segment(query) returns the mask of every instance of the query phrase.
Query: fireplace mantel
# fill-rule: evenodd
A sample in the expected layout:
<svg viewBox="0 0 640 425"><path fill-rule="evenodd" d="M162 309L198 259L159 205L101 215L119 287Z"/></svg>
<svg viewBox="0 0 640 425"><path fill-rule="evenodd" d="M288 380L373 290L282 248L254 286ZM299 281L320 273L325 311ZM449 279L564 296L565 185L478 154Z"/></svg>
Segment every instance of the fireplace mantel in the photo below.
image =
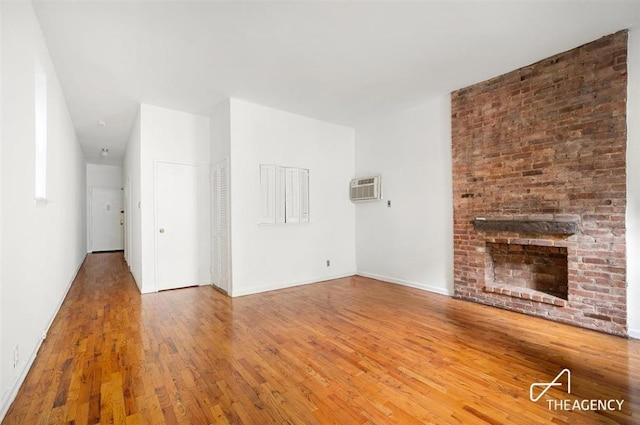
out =
<svg viewBox="0 0 640 425"><path fill-rule="evenodd" d="M541 220L495 219L476 218L473 222L474 228L477 231L510 232L533 234L545 234L568 235L574 234L578 232L578 221Z"/></svg>

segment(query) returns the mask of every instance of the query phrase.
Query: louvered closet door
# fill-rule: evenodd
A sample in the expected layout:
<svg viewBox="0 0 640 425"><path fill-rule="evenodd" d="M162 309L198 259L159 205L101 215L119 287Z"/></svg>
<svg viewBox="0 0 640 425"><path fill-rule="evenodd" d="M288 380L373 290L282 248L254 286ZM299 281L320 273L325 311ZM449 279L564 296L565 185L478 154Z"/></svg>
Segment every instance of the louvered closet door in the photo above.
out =
<svg viewBox="0 0 640 425"><path fill-rule="evenodd" d="M211 207L212 243L212 283L229 294L231 290L230 265L230 228L229 205L229 171L228 160L226 159L212 166L211 177L212 203Z"/></svg>

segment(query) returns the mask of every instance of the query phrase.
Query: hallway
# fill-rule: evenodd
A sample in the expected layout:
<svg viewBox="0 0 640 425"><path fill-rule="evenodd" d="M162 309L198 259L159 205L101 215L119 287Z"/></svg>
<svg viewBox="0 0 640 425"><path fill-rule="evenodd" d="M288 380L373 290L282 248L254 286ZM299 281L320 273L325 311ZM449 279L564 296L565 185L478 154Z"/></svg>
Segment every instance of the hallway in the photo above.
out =
<svg viewBox="0 0 640 425"><path fill-rule="evenodd" d="M449 424L640 423L640 341L628 340L360 277L349 278L232 299L208 286L140 295L126 267L121 253L89 254L62 307L19 394L2 424L227 424L392 424ZM529 401L529 384L550 379L565 367L572 371L572 394L552 387L546 399L625 399L621 412L578 412L550 410L546 401Z"/></svg>

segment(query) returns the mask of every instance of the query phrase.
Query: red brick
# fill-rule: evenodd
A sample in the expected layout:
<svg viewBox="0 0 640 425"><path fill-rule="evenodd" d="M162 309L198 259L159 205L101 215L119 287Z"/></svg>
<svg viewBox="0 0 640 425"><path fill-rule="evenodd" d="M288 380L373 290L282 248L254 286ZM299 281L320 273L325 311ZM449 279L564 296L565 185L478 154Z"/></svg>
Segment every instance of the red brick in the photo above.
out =
<svg viewBox="0 0 640 425"><path fill-rule="evenodd" d="M515 71L452 93L452 141L454 209L454 278L456 296L475 301L620 335L626 334L626 244L625 240L626 188L626 82L627 33L623 31ZM487 242L522 246L491 247L511 257L531 246L561 247L566 250L568 286L571 308L538 303L542 297L526 292L529 301L509 296L488 292L477 292L485 279L493 279L492 262L487 260L488 253L483 252ZM492 218L577 220L580 224L578 233L571 236L522 234L503 232L475 232L470 223L476 217ZM521 286L517 280L526 276L555 275L556 262L545 263L546 270L532 273L522 261L510 272L496 272L496 280L502 276ZM594 306L608 309L601 314L593 310ZM549 257L558 253L548 250Z"/></svg>

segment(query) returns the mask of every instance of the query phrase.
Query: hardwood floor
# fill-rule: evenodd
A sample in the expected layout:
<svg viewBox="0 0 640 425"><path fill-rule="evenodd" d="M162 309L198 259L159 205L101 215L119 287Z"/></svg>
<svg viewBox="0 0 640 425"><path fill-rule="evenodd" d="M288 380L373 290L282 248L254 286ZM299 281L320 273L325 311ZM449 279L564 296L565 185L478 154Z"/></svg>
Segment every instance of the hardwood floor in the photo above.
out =
<svg viewBox="0 0 640 425"><path fill-rule="evenodd" d="M120 254L89 255L3 424L341 424L640 424L640 341L628 340L369 279L355 277L232 299L209 287L190 288L140 296ZM581 411L559 410L548 404L560 400L624 400L621 411ZM530 400L530 384L551 381L565 367L571 371L571 392L564 386L551 388L537 403Z"/></svg>

